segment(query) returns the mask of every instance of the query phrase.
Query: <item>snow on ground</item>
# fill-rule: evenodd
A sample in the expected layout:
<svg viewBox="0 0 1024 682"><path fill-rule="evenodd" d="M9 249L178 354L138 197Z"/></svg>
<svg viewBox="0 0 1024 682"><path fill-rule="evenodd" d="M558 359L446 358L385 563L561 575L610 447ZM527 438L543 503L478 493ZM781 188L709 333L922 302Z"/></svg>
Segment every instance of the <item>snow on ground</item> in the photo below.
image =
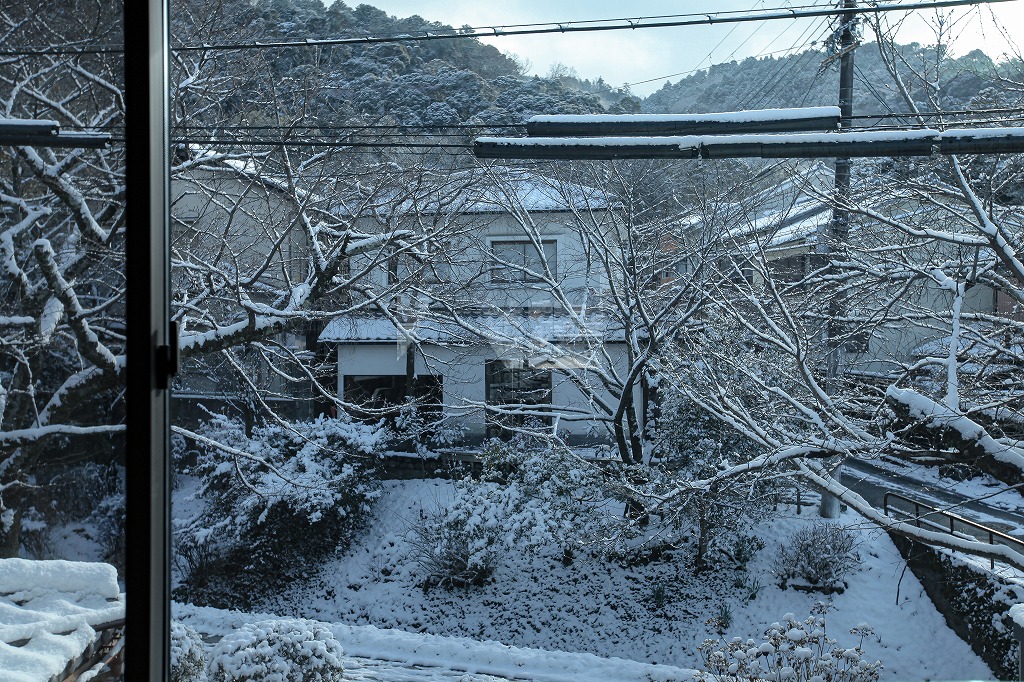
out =
<svg viewBox="0 0 1024 682"><path fill-rule="evenodd" d="M505 553L489 585L464 589L423 589L407 536L422 514L450 499L451 483L438 480L388 481L367 533L346 553L323 567L317 577L269 599L266 608L281 614L331 622L498 642L515 647L576 652L689 668L699 666L696 648L705 639L719 637L709 619L728 617L725 635L759 638L767 626L789 612L804 618L814 603L823 599L835 608L826 614L829 634L848 647L858 643L848 631L866 621L876 632L864 642L867 657L884 662L883 679L991 679L989 668L945 624L887 536L855 515L845 514L840 521L855 528L860 536L861 569L849 578L846 592L829 596L779 589L771 574L772 561L780 545L800 527L817 521L813 514L781 515L749 530L767 544L744 572L726 566L695 577L682 559L625 568L616 563L579 557L566 567L556 551L547 556ZM352 648L344 636L338 636L347 650Z"/></svg>
<svg viewBox="0 0 1024 682"><path fill-rule="evenodd" d="M629 681L665 682L691 680L693 671L662 665L653 665L627 660L602 658L592 655L511 647L495 642L382 629L371 626L355 626L342 623L326 623L345 650L343 662L346 680L373 680L393 682L438 682L452 680L463 682L486 682L511 678L553 682L590 679L608 682ZM252 614L175 604L172 617L192 627L207 639L215 639L248 623L277 617L269 614Z"/></svg>

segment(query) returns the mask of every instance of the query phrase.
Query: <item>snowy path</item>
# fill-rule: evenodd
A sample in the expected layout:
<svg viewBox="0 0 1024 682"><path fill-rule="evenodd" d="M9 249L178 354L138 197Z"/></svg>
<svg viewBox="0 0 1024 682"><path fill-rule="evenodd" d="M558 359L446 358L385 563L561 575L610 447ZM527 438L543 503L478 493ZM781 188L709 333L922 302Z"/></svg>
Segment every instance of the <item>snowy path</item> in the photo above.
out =
<svg viewBox="0 0 1024 682"><path fill-rule="evenodd" d="M959 482L941 478L933 470L917 471L920 477L912 477L901 474L896 465L884 463L876 464L849 459L844 467L844 482L877 508L882 509L884 492L889 491L906 494L915 499L941 507L949 507L953 512L994 528L1018 536L1024 535L1024 515L1015 511L1023 508L1020 494L1011 490L1004 490L997 495L991 496L995 488L986 486L984 479Z"/></svg>
<svg viewBox="0 0 1024 682"><path fill-rule="evenodd" d="M509 677L498 677L477 673L472 674L459 670L415 665L400 661L391 661L353 657L344 657L345 680L362 680L380 682L446 682L450 681L463 682L477 681L481 682L506 681Z"/></svg>

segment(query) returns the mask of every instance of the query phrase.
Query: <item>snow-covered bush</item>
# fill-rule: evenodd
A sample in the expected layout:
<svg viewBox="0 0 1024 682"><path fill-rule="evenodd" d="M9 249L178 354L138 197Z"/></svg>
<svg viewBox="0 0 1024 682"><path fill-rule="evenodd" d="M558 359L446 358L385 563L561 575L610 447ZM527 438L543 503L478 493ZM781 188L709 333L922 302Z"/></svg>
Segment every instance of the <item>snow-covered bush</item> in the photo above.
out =
<svg viewBox="0 0 1024 682"><path fill-rule="evenodd" d="M786 614L781 622L771 623L761 642L736 637L727 642L720 640L705 640L699 650L704 664L699 676L705 680L740 682L752 682L762 680L784 680L794 682L877 682L883 666L879 661L871 662L864 658L862 646L863 638L871 634L871 628L865 624L851 630L852 634L860 637L860 642L853 648L843 647L826 633L826 619L821 616L826 608L822 605L811 610L813 614L801 622L791 614Z"/></svg>
<svg viewBox="0 0 1024 682"><path fill-rule="evenodd" d="M486 492L496 484L480 484L469 480L456 483L453 502L449 507L423 513L419 522L411 531L410 548L422 574L424 586L462 587L485 584L494 571L502 531L500 514L495 514L496 509Z"/></svg>
<svg viewBox="0 0 1024 682"><path fill-rule="evenodd" d="M609 514L606 488L601 470L565 448L540 445L521 439L510 442L492 441L484 447L483 480L463 479L455 483L452 502L447 507L424 513L418 525L412 530L410 542L426 584L454 586L483 584L492 574L497 557L503 552L539 553L547 550L566 556L597 538L612 537L621 523L621 517Z"/></svg>
<svg viewBox="0 0 1024 682"><path fill-rule="evenodd" d="M63 523L79 522L89 517L104 500L113 495L123 494L124 490L123 469L113 464L90 461L67 468L58 470L45 480L45 492L48 498L48 515ZM43 511L43 505L39 505L40 510Z"/></svg>
<svg viewBox="0 0 1024 682"><path fill-rule="evenodd" d="M119 573L123 573L125 564L125 524L126 498L124 492L118 492L107 496L98 504L88 520L96 528L96 535L95 539L102 549L102 557L104 561L113 565L118 569Z"/></svg>
<svg viewBox="0 0 1024 682"><path fill-rule="evenodd" d="M72 524L84 526L83 538L95 542L101 550L102 560L124 571L124 527L125 515L124 468L114 463L108 462L87 461L68 467L56 467L43 474L41 481L46 484L33 486L28 497L34 504L23 511L21 543L30 556L37 558L57 558L62 555L52 542L51 532L55 527Z"/></svg>
<svg viewBox="0 0 1024 682"><path fill-rule="evenodd" d="M206 656L203 642L199 634L191 627L177 621L172 620L170 626L170 682L207 682L208 678L206 670Z"/></svg>
<svg viewBox="0 0 1024 682"><path fill-rule="evenodd" d="M829 522L819 522L811 526L803 528L794 533L788 544L781 546L772 570L780 580L782 588L795 582L802 585L828 590L842 583L846 576L859 566L861 560L857 548L857 538L854 533L838 524Z"/></svg>
<svg viewBox="0 0 1024 682"><path fill-rule="evenodd" d="M318 623L296 619L262 621L246 625L224 637L212 651L209 667L213 682L335 682L343 679L342 647L328 627Z"/></svg>
<svg viewBox="0 0 1024 682"><path fill-rule="evenodd" d="M493 440L486 444L482 454L484 479L499 480L505 485L495 489L491 496L505 518L506 538L510 546L529 551L555 543L565 549L575 550L600 538L608 538L622 533L620 515L610 513L609 498L614 492L602 470L592 462L585 460L567 447L527 438L518 438L508 442Z"/></svg>
<svg viewBox="0 0 1024 682"><path fill-rule="evenodd" d="M198 576L184 575L176 596L190 601L225 607L250 608L255 597L299 577L352 537L379 491L374 467L389 431L343 419L319 418L311 422L256 427L248 437L241 423L217 416L201 429L200 450L194 472L202 478L198 494L207 501L204 512L181 530L175 544L184 551L205 545L207 572L201 585Z"/></svg>

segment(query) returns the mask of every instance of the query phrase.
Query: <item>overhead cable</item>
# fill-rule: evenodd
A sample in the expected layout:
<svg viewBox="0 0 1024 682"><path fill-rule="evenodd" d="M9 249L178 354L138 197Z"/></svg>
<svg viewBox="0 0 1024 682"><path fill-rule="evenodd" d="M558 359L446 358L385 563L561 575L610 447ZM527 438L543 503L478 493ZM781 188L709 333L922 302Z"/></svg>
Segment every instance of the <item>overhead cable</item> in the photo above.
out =
<svg viewBox="0 0 1024 682"><path fill-rule="evenodd" d="M541 24L453 28L445 27L416 34L407 33L387 36L358 36L331 38L312 38L296 41L266 41L223 43L209 43L172 46L171 51L179 52L192 51L268 49L409 42L527 35L630 30L739 23L757 21L809 18L836 15L837 9L812 6L808 9L777 9L756 13L738 14L722 12L713 13L666 15L653 20L645 18L552 22ZM1010 2L1015 0L935 0L930 2L919 2L900 4L876 4L858 8L858 13L877 14L895 11L905 11ZM0 56L7 54L0 50Z"/></svg>

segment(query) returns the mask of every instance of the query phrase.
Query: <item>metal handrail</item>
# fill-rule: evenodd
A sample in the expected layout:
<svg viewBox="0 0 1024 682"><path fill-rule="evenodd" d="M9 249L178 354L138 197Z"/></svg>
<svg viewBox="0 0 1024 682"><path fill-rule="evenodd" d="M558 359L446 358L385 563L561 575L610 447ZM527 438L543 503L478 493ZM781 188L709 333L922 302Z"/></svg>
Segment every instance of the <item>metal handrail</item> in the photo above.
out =
<svg viewBox="0 0 1024 682"><path fill-rule="evenodd" d="M958 515L894 492L886 492L883 497L883 510L886 516L890 516L889 498L892 497L914 505L913 518L917 527L921 528L922 520L929 525L940 529L945 533L945 527L922 516L921 509L927 510L926 516L933 513L949 519L949 534L964 536L962 532L958 533L956 529L956 522L988 534L988 544L996 545L995 538L1002 540L1003 544L1010 543L1024 550L1024 540L1019 539L995 529L983 525ZM893 507L893 511L911 517L910 512ZM990 567L994 568L994 560L990 558Z"/></svg>

